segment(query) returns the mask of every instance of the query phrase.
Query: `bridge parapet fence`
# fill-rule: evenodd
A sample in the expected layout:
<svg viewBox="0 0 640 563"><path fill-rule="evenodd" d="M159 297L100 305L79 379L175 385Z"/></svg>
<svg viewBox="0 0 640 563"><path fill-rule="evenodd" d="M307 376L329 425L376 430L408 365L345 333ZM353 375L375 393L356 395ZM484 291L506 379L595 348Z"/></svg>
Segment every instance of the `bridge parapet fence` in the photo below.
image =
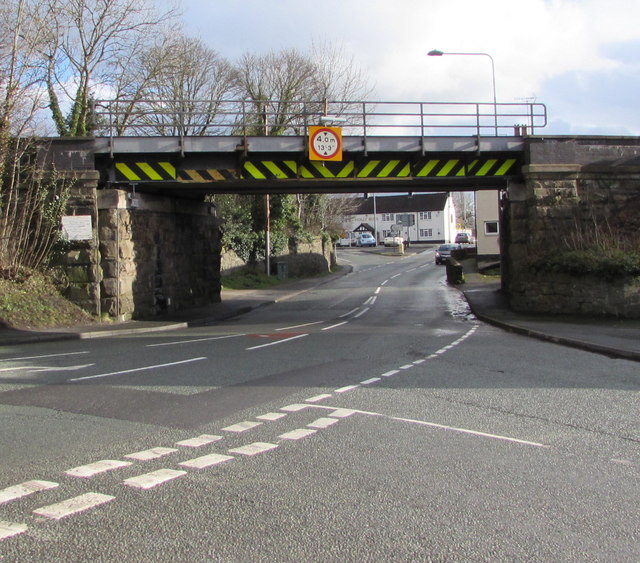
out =
<svg viewBox="0 0 640 563"><path fill-rule="evenodd" d="M539 103L442 102L331 101L243 100L127 100L117 99L95 101L96 135L109 137L124 136L171 136L176 137L199 136L304 136L311 125L341 126L343 136L360 136L365 138L377 136L489 136L533 134L547 124L546 105Z"/></svg>

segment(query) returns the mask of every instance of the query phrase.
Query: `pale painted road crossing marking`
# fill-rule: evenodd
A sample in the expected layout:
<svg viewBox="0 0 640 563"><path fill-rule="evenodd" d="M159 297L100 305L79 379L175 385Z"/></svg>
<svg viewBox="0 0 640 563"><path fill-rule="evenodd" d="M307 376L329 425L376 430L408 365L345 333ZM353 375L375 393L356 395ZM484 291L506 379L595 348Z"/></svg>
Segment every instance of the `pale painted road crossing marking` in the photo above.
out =
<svg viewBox="0 0 640 563"><path fill-rule="evenodd" d="M167 469L161 469L159 470L124 480L123 484L130 487L147 490L171 480L181 477L187 474L186 471Z"/></svg>
<svg viewBox="0 0 640 563"><path fill-rule="evenodd" d="M159 458L170 454L179 451L175 448L156 447L146 450L125 455L124 457L130 459L134 459L140 461L145 461Z"/></svg>
<svg viewBox="0 0 640 563"><path fill-rule="evenodd" d="M176 445L186 447L191 447L195 448L210 444L223 439L222 436L214 435L203 434L199 436L194 438L193 438L176 442Z"/></svg>
<svg viewBox="0 0 640 563"><path fill-rule="evenodd" d="M289 412L295 412L308 408L309 405L301 404L292 404L279 409L281 410Z"/></svg>
<svg viewBox="0 0 640 563"><path fill-rule="evenodd" d="M131 462L116 460L102 460L97 462L74 468L65 471L65 474L75 477L85 478L89 478L97 474L117 469L131 465Z"/></svg>
<svg viewBox="0 0 640 563"><path fill-rule="evenodd" d="M276 444L260 442L256 442L238 448L230 449L229 452L234 453L250 456L256 455L276 448L279 446Z"/></svg>
<svg viewBox="0 0 640 563"><path fill-rule="evenodd" d="M321 401L332 396L331 394L321 394L307 399L304 401L313 403Z"/></svg>
<svg viewBox="0 0 640 563"><path fill-rule="evenodd" d="M375 382L380 381L381 381L381 378L377 377L373 377L373 378L368 379L361 382L362 385L368 385Z"/></svg>
<svg viewBox="0 0 640 563"><path fill-rule="evenodd" d="M316 433L317 430L310 429L298 429L291 431L285 433L280 435L279 438L283 439L292 440L298 440L308 436Z"/></svg>
<svg viewBox="0 0 640 563"><path fill-rule="evenodd" d="M0 491L0 504L6 503L32 494L41 491L59 487L58 483L46 481L33 480L1 490Z"/></svg>
<svg viewBox="0 0 640 563"><path fill-rule="evenodd" d="M244 432L258 426L262 424L262 422L245 421L221 429L224 431L239 433Z"/></svg>
<svg viewBox="0 0 640 563"><path fill-rule="evenodd" d="M356 413L358 411L351 409L344 408L340 408L335 410L331 413L330 414L331 417L340 418L345 418L350 416Z"/></svg>
<svg viewBox="0 0 640 563"><path fill-rule="evenodd" d="M347 392L354 389L358 388L360 386L357 384L353 385L351 385L340 388L335 390L336 393L342 393Z"/></svg>
<svg viewBox="0 0 640 563"><path fill-rule="evenodd" d="M62 502L40 508L33 511L34 514L48 518L58 520L77 513L85 511L109 502L115 499L113 496L90 492L67 500Z"/></svg>
<svg viewBox="0 0 640 563"><path fill-rule="evenodd" d="M5 521L0 521L0 541L5 539L19 534L25 532L28 528L26 525L22 524L13 523Z"/></svg>
<svg viewBox="0 0 640 563"><path fill-rule="evenodd" d="M189 460L179 463L180 466L197 469L202 469L222 463L236 458L232 456L221 454L214 453Z"/></svg>
<svg viewBox="0 0 640 563"><path fill-rule="evenodd" d="M334 418L322 417L307 425L308 427L313 428L323 429L328 427L338 422L338 419Z"/></svg>
<svg viewBox="0 0 640 563"><path fill-rule="evenodd" d="M270 412L256 417L257 419L267 421L275 421L287 416L287 414L285 413L278 413Z"/></svg>

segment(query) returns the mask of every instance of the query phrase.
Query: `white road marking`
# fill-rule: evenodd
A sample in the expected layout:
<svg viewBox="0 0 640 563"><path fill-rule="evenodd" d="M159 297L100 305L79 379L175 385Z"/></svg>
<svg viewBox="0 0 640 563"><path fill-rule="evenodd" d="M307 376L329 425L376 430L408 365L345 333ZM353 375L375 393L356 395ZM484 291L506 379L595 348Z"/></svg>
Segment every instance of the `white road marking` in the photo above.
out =
<svg viewBox="0 0 640 563"><path fill-rule="evenodd" d="M332 396L331 394L325 394L327 393L323 394L317 395L316 396L306 399L305 402L309 402L313 403L321 401Z"/></svg>
<svg viewBox="0 0 640 563"><path fill-rule="evenodd" d="M176 445L184 447L191 447L195 448L210 444L218 441L223 439L223 436L203 434L200 436L176 442Z"/></svg>
<svg viewBox="0 0 640 563"><path fill-rule="evenodd" d="M5 539L19 534L24 532L29 528L23 524L13 523L5 521L0 521L0 541Z"/></svg>
<svg viewBox="0 0 640 563"><path fill-rule="evenodd" d="M415 360L413 363L413 364L418 365L423 363L427 360L423 358L424 359Z"/></svg>
<svg viewBox="0 0 640 563"><path fill-rule="evenodd" d="M293 404L280 408L280 410L281 410L289 412L296 412L304 409L308 407L310 405L300 404Z"/></svg>
<svg viewBox="0 0 640 563"><path fill-rule="evenodd" d="M376 295L380 293L382 285L381 283L381 287L380 285L374 292Z"/></svg>
<svg viewBox="0 0 640 563"><path fill-rule="evenodd" d="M187 471L167 469L162 469L127 479L123 481L123 484L130 487L142 489L150 489L166 482L183 476L187 474Z"/></svg>
<svg viewBox="0 0 640 563"><path fill-rule="evenodd" d="M73 468L64 472L66 475L83 478L89 478L97 474L117 469L131 465L131 462L116 460L102 460L97 462Z"/></svg>
<svg viewBox="0 0 640 563"><path fill-rule="evenodd" d="M483 437L517 443L537 447L548 448L549 446L544 444L523 440L502 435L493 434L467 429L454 427L423 421L398 417L386 417L392 420L397 420L403 422L408 422L425 426L462 433Z"/></svg>
<svg viewBox="0 0 640 563"><path fill-rule="evenodd" d="M359 384L354 384L356 385L351 385L340 388L335 390L336 393L342 393L347 392L351 390L355 389L359 387Z"/></svg>
<svg viewBox="0 0 640 563"><path fill-rule="evenodd" d="M295 440L301 439L310 435L315 434L318 430L308 429L298 429L285 433L279 436L280 439Z"/></svg>
<svg viewBox="0 0 640 563"><path fill-rule="evenodd" d="M402 366L401 365L399 369L402 370L406 370L414 367L414 365L412 364L406 364Z"/></svg>
<svg viewBox="0 0 640 563"><path fill-rule="evenodd" d="M68 356L88 354L90 351L81 351L79 352L73 352L65 353L51 354L35 356L18 357L6 358L0 359L0 362L21 361L28 360L49 358L56 357L64 357Z"/></svg>
<svg viewBox="0 0 640 563"><path fill-rule="evenodd" d="M344 321L327 327L325 327L320 330L325 331L330 330L337 327L347 324L348 321Z"/></svg>
<svg viewBox="0 0 640 563"><path fill-rule="evenodd" d="M40 508L33 511L34 514L48 518L58 520L63 518L101 505L109 502L115 499L113 496L90 492L67 500L62 502Z"/></svg>
<svg viewBox="0 0 640 563"><path fill-rule="evenodd" d="M271 412L263 415L260 415L256 417L258 419L268 421L274 421L287 416L285 413L277 413Z"/></svg>
<svg viewBox="0 0 640 563"><path fill-rule="evenodd" d="M319 324L321 324L325 321L318 321L314 322L310 322L292 326L274 329L277 331L281 331L288 330L296 328L300 328L304 327Z"/></svg>
<svg viewBox="0 0 640 563"><path fill-rule="evenodd" d="M340 315L339 318L343 318L349 316L353 313L359 309L359 307L357 307L342 315Z"/></svg>
<svg viewBox="0 0 640 563"><path fill-rule="evenodd" d="M120 371L77 378L69 379L71 382L87 380L107 377L116 375L120 375L168 367L199 361L208 359L205 357L198 357L180 361L163 364L160 364Z"/></svg>
<svg viewBox="0 0 640 563"><path fill-rule="evenodd" d="M311 423L307 424L307 427L312 428L323 429L328 427L338 422L337 418L322 417L316 420Z"/></svg>
<svg viewBox="0 0 640 563"><path fill-rule="evenodd" d="M260 425L264 423L261 422L249 421L245 421L221 429L224 431L237 433L244 432Z"/></svg>
<svg viewBox="0 0 640 563"><path fill-rule="evenodd" d="M358 318L363 315L371 309L368 307L366 308L365 308L355 315L354 314L354 318Z"/></svg>
<svg viewBox="0 0 640 563"><path fill-rule="evenodd" d="M68 371L76 371L90 367L94 366L94 363L85 364L72 366L46 366L38 367L20 368L23 369L28 369L32 372L45 372Z"/></svg>
<svg viewBox="0 0 640 563"><path fill-rule="evenodd" d="M387 279L386 281L385 279L382 283L381 281L380 287L381 287L387 284L389 280Z"/></svg>
<svg viewBox="0 0 640 563"><path fill-rule="evenodd" d="M6 503L32 494L41 491L59 487L58 483L46 481L33 480L0 490L0 504Z"/></svg>
<svg viewBox="0 0 640 563"><path fill-rule="evenodd" d="M380 375L384 377L389 377L399 373L399 370L390 370Z"/></svg>
<svg viewBox="0 0 640 563"><path fill-rule="evenodd" d="M331 413L330 414L331 417L340 418L345 418L350 416L356 413L358 411L351 409L344 408L340 408L335 410Z"/></svg>
<svg viewBox="0 0 640 563"><path fill-rule="evenodd" d="M222 454L214 453L212 454L206 455L179 463L179 465L185 467L198 469L202 469L210 467L236 458L232 456Z"/></svg>
<svg viewBox="0 0 640 563"><path fill-rule="evenodd" d="M146 345L146 347L157 347L177 345L194 343L210 341L226 339L235 338L243 336L247 336L244 334L234 334L230 335L226 335L195 339L166 342L151 344Z"/></svg>
<svg viewBox="0 0 640 563"><path fill-rule="evenodd" d="M284 343L301 338L308 336L308 334L301 334L292 337L274 341L264 344L246 348L246 350L253 350L257 349L276 345Z"/></svg>
<svg viewBox="0 0 640 563"><path fill-rule="evenodd" d="M134 459L140 461L146 461L159 458L170 454L179 450L175 448L157 447L150 449L125 455L124 457L130 459Z"/></svg>
<svg viewBox="0 0 640 563"><path fill-rule="evenodd" d="M381 378L377 377L375 377L359 382L363 385L367 385L378 381L381 381Z"/></svg>
<svg viewBox="0 0 640 563"><path fill-rule="evenodd" d="M399 274L396 274L390 277L392 278L389 279L393 279L398 277L402 275L402 273L397 273Z"/></svg>
<svg viewBox="0 0 640 563"><path fill-rule="evenodd" d="M278 447L278 445L276 444L261 442L256 442L238 448L230 449L229 452L232 453L243 454L241 455L251 456L255 455L269 451Z"/></svg>

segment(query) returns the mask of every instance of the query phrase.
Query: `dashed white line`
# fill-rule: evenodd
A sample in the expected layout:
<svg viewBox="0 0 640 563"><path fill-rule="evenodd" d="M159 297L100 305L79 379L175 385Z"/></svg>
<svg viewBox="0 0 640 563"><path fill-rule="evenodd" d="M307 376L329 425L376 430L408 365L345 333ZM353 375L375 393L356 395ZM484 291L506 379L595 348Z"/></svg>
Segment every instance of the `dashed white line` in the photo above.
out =
<svg viewBox="0 0 640 563"><path fill-rule="evenodd" d="M327 393L323 394L317 395L316 396L306 399L305 402L309 402L313 403L321 401L332 396L331 394L325 394Z"/></svg>
<svg viewBox="0 0 640 563"><path fill-rule="evenodd" d="M381 378L377 377L372 377L372 378L359 382L363 385L366 385L371 384L378 381L381 381Z"/></svg>
<svg viewBox="0 0 640 563"><path fill-rule="evenodd" d="M306 428L304 429L298 429L291 431L285 433L280 435L279 438L283 439L292 440L298 440L308 436L316 433L317 430Z"/></svg>
<svg viewBox="0 0 640 563"><path fill-rule="evenodd" d="M150 449L125 455L124 457L129 459L133 459L139 461L146 461L159 458L170 454L179 451L175 448L156 447Z"/></svg>
<svg viewBox="0 0 640 563"><path fill-rule="evenodd" d="M305 333L291 337L271 342L264 344L246 348L246 350L253 350L271 346L277 345L295 340L301 338L308 336L308 333Z"/></svg>
<svg viewBox="0 0 640 563"><path fill-rule="evenodd" d="M54 504L37 509L33 511L34 514L48 518L58 520L63 518L101 505L110 502L116 498L112 496L98 493L89 492L79 496Z"/></svg>
<svg viewBox="0 0 640 563"><path fill-rule="evenodd" d="M226 339L235 338L247 335L243 334L233 334L231 335L226 335L195 339L166 342L151 344L146 345L146 347L157 347L177 345L195 343Z"/></svg>
<svg viewBox="0 0 640 563"><path fill-rule="evenodd" d="M187 471L168 469L161 469L149 473L127 479L123 481L123 484L130 487L147 490L169 481L183 476L187 474Z"/></svg>
<svg viewBox="0 0 640 563"><path fill-rule="evenodd" d="M368 307L365 308L355 315L354 314L354 318L358 318L363 315L371 309Z"/></svg>
<svg viewBox="0 0 640 563"><path fill-rule="evenodd" d="M61 357L77 355L81 355L88 354L90 351L81 351L77 352L73 352L52 354L32 356L5 358L0 359L0 363L4 362L19 361L50 358L57 357Z"/></svg>
<svg viewBox="0 0 640 563"><path fill-rule="evenodd" d="M64 472L66 475L83 478L89 478L101 473L118 469L131 465L131 462L116 460L102 460L100 461L70 469Z"/></svg>
<svg viewBox="0 0 640 563"><path fill-rule="evenodd" d="M0 504L6 503L32 494L41 491L59 487L58 483L46 481L32 480L33 481L28 481L21 484L6 488L0 491Z"/></svg>
<svg viewBox="0 0 640 563"><path fill-rule="evenodd" d="M325 331L330 330L346 324L348 323L348 321L344 321L327 327L325 327L320 330Z"/></svg>
<svg viewBox="0 0 640 563"><path fill-rule="evenodd" d="M235 453L248 456L252 456L269 451L278 447L278 445L276 444L261 442L256 442L248 445L228 450L231 453Z"/></svg>
<svg viewBox="0 0 640 563"><path fill-rule="evenodd" d="M414 367L413 363L411 364L406 364L402 366L400 366L399 370L406 370Z"/></svg>
<svg viewBox="0 0 640 563"><path fill-rule="evenodd" d="M257 419L267 421L275 421L287 416L285 413L280 413L270 412L256 417Z"/></svg>
<svg viewBox="0 0 640 563"><path fill-rule="evenodd" d="M154 365L113 372L95 375L69 379L69 381L74 382L120 375L168 367L205 360L208 358L204 357L196 357L191 359L163 364Z"/></svg>
<svg viewBox="0 0 640 563"><path fill-rule="evenodd" d="M222 454L214 453L212 454L206 455L179 463L179 465L185 467L198 469L202 469L206 468L223 463L230 460L236 459L232 456Z"/></svg>
<svg viewBox="0 0 640 563"><path fill-rule="evenodd" d="M397 370L390 370L380 375L384 377L389 377L399 373L399 370L395 369Z"/></svg>
<svg viewBox="0 0 640 563"><path fill-rule="evenodd" d="M210 444L223 439L222 436L214 435L203 434L199 436L189 439L176 442L176 445L186 447L191 447L195 448Z"/></svg>
<svg viewBox="0 0 640 563"><path fill-rule="evenodd" d="M262 424L262 422L248 421L244 421L221 429L224 431L238 433L247 431Z"/></svg>
<svg viewBox="0 0 640 563"><path fill-rule="evenodd" d="M353 384L355 385L349 385L335 390L336 393L344 393L357 388L360 386L357 384Z"/></svg>
<svg viewBox="0 0 640 563"><path fill-rule="evenodd" d="M29 528L24 524L13 523L9 522L0 520L0 541L19 534L24 532Z"/></svg>
<svg viewBox="0 0 640 563"><path fill-rule="evenodd" d="M340 315L339 318L343 318L349 316L353 313L360 309L357 307L342 315Z"/></svg>
<svg viewBox="0 0 640 563"><path fill-rule="evenodd" d="M304 327L318 324L322 324L324 321L318 321L314 322L310 322L286 327L274 329L277 331L281 331L288 330L296 328L300 328Z"/></svg>

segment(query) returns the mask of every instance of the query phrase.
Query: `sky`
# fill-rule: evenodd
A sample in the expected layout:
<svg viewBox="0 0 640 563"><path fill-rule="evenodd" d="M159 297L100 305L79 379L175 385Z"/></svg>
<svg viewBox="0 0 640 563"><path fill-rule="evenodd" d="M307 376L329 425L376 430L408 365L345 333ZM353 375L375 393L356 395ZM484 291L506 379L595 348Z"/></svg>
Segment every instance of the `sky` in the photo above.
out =
<svg viewBox="0 0 640 563"><path fill-rule="evenodd" d="M494 63L496 101L508 103L532 101L546 105L548 125L537 134L562 135L640 135L640 0L182 0L184 33L197 37L232 62L245 53L262 54L293 48L310 53L312 42L326 42L339 48L363 70L374 91L368 96L371 101L470 102L491 102L493 98L491 58ZM426 53L435 49L448 53L486 53L492 56L455 56L429 57Z"/></svg>

